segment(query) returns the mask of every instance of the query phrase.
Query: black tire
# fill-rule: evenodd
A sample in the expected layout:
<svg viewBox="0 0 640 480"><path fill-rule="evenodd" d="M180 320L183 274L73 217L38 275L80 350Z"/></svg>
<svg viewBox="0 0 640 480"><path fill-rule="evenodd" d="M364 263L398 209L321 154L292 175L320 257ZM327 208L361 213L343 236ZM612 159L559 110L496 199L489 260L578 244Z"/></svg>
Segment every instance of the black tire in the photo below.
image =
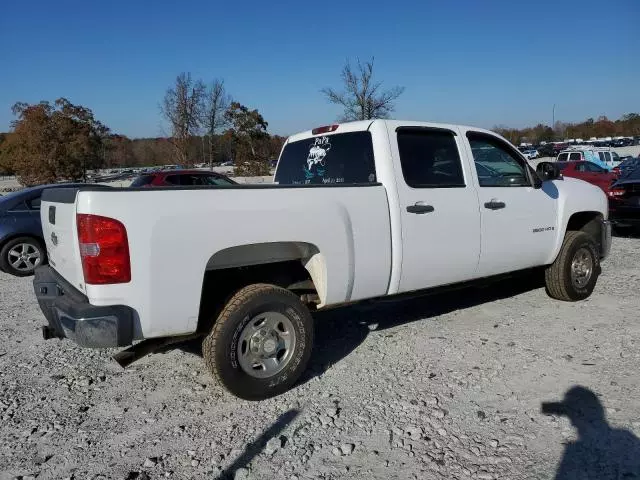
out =
<svg viewBox="0 0 640 480"><path fill-rule="evenodd" d="M305 370L311 354L313 343L313 320L309 311L296 295L285 289L273 285L263 284L255 284L243 288L233 295L217 318L209 335L204 339L202 349L205 362L208 368L222 385L237 397L248 400L261 400L281 394L291 388ZM260 315L274 313L286 316L293 329L295 342L282 370L267 378L257 378L249 373L242 367L240 355L249 348L246 341L242 342L243 336L250 323L260 324Z"/></svg>
<svg viewBox="0 0 640 480"><path fill-rule="evenodd" d="M17 237L4 244L0 250L0 270L15 276L22 277L33 275L36 267L46 263L46 252L40 241L33 237ZM16 258L12 254L14 247L21 245L29 245L29 252L38 253L40 261L34 265L23 263L17 268L12 264Z"/></svg>
<svg viewBox="0 0 640 480"><path fill-rule="evenodd" d="M594 289L601 270L600 265L600 260L596 243L591 236L581 231L568 231L565 236L562 247L554 263L547 267L545 274L545 282L548 295L556 299L566 301L577 301L585 299L590 296ZM584 275L577 275L582 279L576 280L572 274L572 265L578 256L588 258L592 265L590 276Z"/></svg>

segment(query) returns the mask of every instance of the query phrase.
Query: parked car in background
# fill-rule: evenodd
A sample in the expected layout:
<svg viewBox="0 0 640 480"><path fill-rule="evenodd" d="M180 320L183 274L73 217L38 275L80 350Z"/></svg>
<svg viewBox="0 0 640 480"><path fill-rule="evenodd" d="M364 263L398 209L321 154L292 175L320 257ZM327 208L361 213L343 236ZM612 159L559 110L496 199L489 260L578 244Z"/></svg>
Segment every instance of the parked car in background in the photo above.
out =
<svg viewBox="0 0 640 480"><path fill-rule="evenodd" d="M631 172L640 166L640 157L634 157L630 156L624 158L622 162L616 167L612 171L617 174L620 178L627 176Z"/></svg>
<svg viewBox="0 0 640 480"><path fill-rule="evenodd" d="M610 213L609 214L612 224L618 227L640 227L640 168L635 168L624 177L619 178L611 187L608 192Z"/></svg>
<svg viewBox="0 0 640 480"><path fill-rule="evenodd" d="M47 185L28 188L0 197L0 270L16 276L27 276L33 274L35 268L47 262L40 217L40 204L42 192L46 189L54 188L86 186L83 184L68 184Z"/></svg>
<svg viewBox="0 0 640 480"><path fill-rule="evenodd" d="M619 165L621 162L620 156L615 151L608 147L597 147L592 150L599 156L601 161L605 163L606 165L612 169Z"/></svg>
<svg viewBox="0 0 640 480"><path fill-rule="evenodd" d="M529 149L522 151L522 153L528 160L539 158L540 157L540 153L535 149Z"/></svg>
<svg viewBox="0 0 640 480"><path fill-rule="evenodd" d="M196 170L167 170L143 174L134 179L130 187L161 187L184 186L201 186L224 185L236 185L236 182L224 175L215 172Z"/></svg>
<svg viewBox="0 0 640 480"><path fill-rule="evenodd" d="M558 153L554 147L554 144L550 143L546 143L548 144L543 144L538 146L537 149L541 157L555 157Z"/></svg>
<svg viewBox="0 0 640 480"><path fill-rule="evenodd" d="M603 161L597 153L593 149L573 148L559 153L556 159L557 162L573 162L578 161L582 162L587 161L595 164L609 171L613 170L613 165L609 165Z"/></svg>
<svg viewBox="0 0 640 480"><path fill-rule="evenodd" d="M563 176L575 178L582 180L597 186L607 193L612 183L616 181L617 177L615 173L609 171L591 162L585 161L570 161L566 162L556 162L561 171Z"/></svg>

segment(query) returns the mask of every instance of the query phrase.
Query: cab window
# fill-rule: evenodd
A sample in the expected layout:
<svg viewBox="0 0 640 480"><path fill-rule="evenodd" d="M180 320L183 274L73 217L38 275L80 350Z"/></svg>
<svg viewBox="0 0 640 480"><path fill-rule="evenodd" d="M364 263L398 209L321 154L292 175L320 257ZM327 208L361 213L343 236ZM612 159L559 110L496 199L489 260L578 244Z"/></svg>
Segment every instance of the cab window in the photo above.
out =
<svg viewBox="0 0 640 480"><path fill-rule="evenodd" d="M525 161L513 148L496 137L478 132L468 132L467 136L472 150L480 187L514 187L531 186L526 170ZM492 173L488 177L486 174L487 169Z"/></svg>
<svg viewBox="0 0 640 480"><path fill-rule="evenodd" d="M448 130L406 127L397 129L397 139L403 176L407 185L413 188L452 188L465 186L461 163L454 133Z"/></svg>

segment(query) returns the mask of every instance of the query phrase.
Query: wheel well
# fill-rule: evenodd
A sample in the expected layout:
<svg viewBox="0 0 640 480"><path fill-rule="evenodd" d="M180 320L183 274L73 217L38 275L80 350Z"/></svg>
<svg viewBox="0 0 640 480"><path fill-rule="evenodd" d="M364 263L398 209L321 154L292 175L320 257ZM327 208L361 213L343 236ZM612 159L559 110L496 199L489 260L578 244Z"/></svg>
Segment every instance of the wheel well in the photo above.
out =
<svg viewBox="0 0 640 480"><path fill-rule="evenodd" d="M582 231L590 235L594 240L598 246L601 246L601 226L602 214L599 212L579 212L573 214L570 218L567 227L567 231Z"/></svg>
<svg viewBox="0 0 640 480"><path fill-rule="evenodd" d="M290 290L301 295L312 295L317 292L311 276L304 266L301 260L289 260L258 265L253 265L210 270L205 271L202 289L198 322L198 331L204 333L208 332L212 326L220 311L232 295L244 286L257 283L267 283L279 286Z"/></svg>

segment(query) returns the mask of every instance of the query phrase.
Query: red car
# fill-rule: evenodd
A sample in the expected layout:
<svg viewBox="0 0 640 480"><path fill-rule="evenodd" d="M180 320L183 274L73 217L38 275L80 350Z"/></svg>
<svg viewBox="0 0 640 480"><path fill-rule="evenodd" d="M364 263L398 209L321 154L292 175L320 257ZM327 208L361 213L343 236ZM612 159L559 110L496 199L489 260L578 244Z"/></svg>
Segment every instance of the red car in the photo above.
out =
<svg viewBox="0 0 640 480"><path fill-rule="evenodd" d="M564 177L565 176L580 179L599 187L606 193L607 193L612 183L617 179L617 175L589 161L571 161L567 162L556 162Z"/></svg>
<svg viewBox="0 0 640 480"><path fill-rule="evenodd" d="M194 170L167 170L141 174L131 183L130 187L160 187L183 186L201 186L224 185L236 185L237 183L224 175L210 171Z"/></svg>

